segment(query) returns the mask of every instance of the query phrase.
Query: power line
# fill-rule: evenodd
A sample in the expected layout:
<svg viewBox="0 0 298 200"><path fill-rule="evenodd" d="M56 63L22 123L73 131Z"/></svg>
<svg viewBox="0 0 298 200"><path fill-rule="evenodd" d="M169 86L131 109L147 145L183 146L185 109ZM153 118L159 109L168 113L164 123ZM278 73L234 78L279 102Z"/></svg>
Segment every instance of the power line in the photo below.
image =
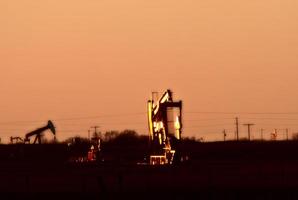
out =
<svg viewBox="0 0 298 200"><path fill-rule="evenodd" d="M252 117L248 118L245 117L244 119L248 119L263 120L298 120L298 118L250 118Z"/></svg>
<svg viewBox="0 0 298 200"><path fill-rule="evenodd" d="M213 118L199 119L192 119L186 120L185 117L183 121L191 122L202 121L208 121L223 120L231 120L235 118Z"/></svg>
<svg viewBox="0 0 298 200"><path fill-rule="evenodd" d="M121 114L105 115L91 116L81 117L63 118L54 118L53 121L72 121L76 120L93 119L101 118L118 117L131 116L142 115L147 114L144 112L141 112L137 113L125 113ZM44 120L31 120L29 121L15 121L1 122L0 125L3 124L23 123L33 123L44 122Z"/></svg>
<svg viewBox="0 0 298 200"><path fill-rule="evenodd" d="M58 118L52 120L56 121L72 121L79 120L92 119L105 118L131 116L142 115L146 116L146 112L138 112L134 113L128 113L118 114L104 115L90 116L80 117L62 118ZM236 114L253 114L260 115L258 114L264 115L268 114L275 115L298 115L298 112L219 112L199 111L186 111L185 114ZM29 120L27 121L16 121L0 122L0 125L18 124L27 123L40 123L45 121L43 120ZM256 119L281 120L298 120L298 117L297 119L289 118L246 118L249 119ZM216 119L203 119L193 120L195 121L199 121L218 120L222 120L233 119L231 118L218 118Z"/></svg>
<svg viewBox="0 0 298 200"><path fill-rule="evenodd" d="M232 114L236 115L243 114L248 114L265 115L269 114L276 115L298 115L298 112L217 112L201 111L187 111L183 113L192 114Z"/></svg>
<svg viewBox="0 0 298 200"><path fill-rule="evenodd" d="M184 125L185 128L194 127L207 127L222 126L230 126L233 124L212 124L208 125L200 125L190 126Z"/></svg>
<svg viewBox="0 0 298 200"><path fill-rule="evenodd" d="M115 125L119 126L126 125L132 125L136 126L143 125L147 125L147 123L145 122L105 122L101 121L102 126L108 125L106 126ZM92 123L89 122L88 124L74 123L75 124L67 123L69 124L60 123L56 123L59 124L61 126L74 126L79 127L77 126L86 127L90 127L88 126Z"/></svg>
<svg viewBox="0 0 298 200"><path fill-rule="evenodd" d="M264 123L266 124L262 123L259 123L260 125L265 126L298 126L298 124L286 124L272 123Z"/></svg>
<svg viewBox="0 0 298 200"><path fill-rule="evenodd" d="M41 123L45 121L43 120L44 121L40 120L36 120L32 121L13 121L5 122L1 122L0 125L9 125L13 124L13 125L21 123L27 124L30 123Z"/></svg>

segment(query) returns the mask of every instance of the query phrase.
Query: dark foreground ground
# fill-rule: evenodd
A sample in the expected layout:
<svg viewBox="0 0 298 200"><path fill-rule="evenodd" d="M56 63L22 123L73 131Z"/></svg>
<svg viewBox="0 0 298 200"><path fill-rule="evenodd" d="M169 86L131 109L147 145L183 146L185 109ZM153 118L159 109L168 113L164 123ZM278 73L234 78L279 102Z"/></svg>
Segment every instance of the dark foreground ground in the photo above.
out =
<svg viewBox="0 0 298 200"><path fill-rule="evenodd" d="M36 160L13 159L0 161L0 199L101 199L298 199L298 142L243 142L239 143L228 142L226 143L210 143L190 144L185 148L189 153L190 161L176 166L159 166L137 165L133 162L127 163L123 162L97 163L68 163L61 160L57 161L44 159Z"/></svg>

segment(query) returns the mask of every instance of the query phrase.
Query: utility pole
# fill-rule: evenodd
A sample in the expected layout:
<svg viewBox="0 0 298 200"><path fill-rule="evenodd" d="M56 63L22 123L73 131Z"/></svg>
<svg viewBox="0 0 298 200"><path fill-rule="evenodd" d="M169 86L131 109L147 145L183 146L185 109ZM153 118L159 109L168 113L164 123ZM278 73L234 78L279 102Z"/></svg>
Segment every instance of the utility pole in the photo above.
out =
<svg viewBox="0 0 298 200"><path fill-rule="evenodd" d="M235 118L236 122L236 140L239 141L239 128L238 117Z"/></svg>
<svg viewBox="0 0 298 200"><path fill-rule="evenodd" d="M254 125L254 124L249 123L247 124L243 124L243 125L248 127L248 139L250 142L250 127Z"/></svg>
<svg viewBox="0 0 298 200"><path fill-rule="evenodd" d="M263 140L263 133L264 129L262 127L261 132L261 140Z"/></svg>
<svg viewBox="0 0 298 200"><path fill-rule="evenodd" d="M88 133L88 140L90 141L91 140L90 135L91 130L89 128Z"/></svg>
<svg viewBox="0 0 298 200"><path fill-rule="evenodd" d="M94 136L97 137L98 137L97 133L97 129L101 127L99 126L92 126L94 127L90 127L94 129Z"/></svg>
<svg viewBox="0 0 298 200"><path fill-rule="evenodd" d="M288 142L288 133L289 131L287 127L286 132L286 139Z"/></svg>
<svg viewBox="0 0 298 200"><path fill-rule="evenodd" d="M225 128L223 131L223 136L225 142L226 140L226 136L227 136Z"/></svg>

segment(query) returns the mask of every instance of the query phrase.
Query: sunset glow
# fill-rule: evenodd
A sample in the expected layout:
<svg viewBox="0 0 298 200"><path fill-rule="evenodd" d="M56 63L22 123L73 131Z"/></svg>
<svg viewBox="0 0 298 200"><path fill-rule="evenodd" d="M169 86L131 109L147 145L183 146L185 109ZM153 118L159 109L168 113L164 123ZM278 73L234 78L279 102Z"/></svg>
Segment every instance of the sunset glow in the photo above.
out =
<svg viewBox="0 0 298 200"><path fill-rule="evenodd" d="M53 120L57 128L57 138L61 140L77 134L86 137L91 126L100 125L100 131L114 130L135 129L138 133L148 135L148 129L146 103L153 91L158 91L160 95L167 88L171 89L184 101L183 135L190 137L203 138L207 140L222 140L222 129L227 129L227 139L235 139L235 117L239 117L240 123L254 122L253 138L260 138L260 129L264 128L264 138L269 140L274 129L278 129L277 139L282 139L286 128L290 128L290 134L298 131L298 124L294 123L298 118L297 112L298 36L298 2L293 0L265 0L239 1L233 0L187 1L104 0L100 1L64 0L39 1L33 0L20 1L14 0L1 0L0 5L0 91L1 95L0 118L0 126L2 142L9 142L10 136L21 136L48 120ZM240 137L246 137L246 129L241 124Z"/></svg>

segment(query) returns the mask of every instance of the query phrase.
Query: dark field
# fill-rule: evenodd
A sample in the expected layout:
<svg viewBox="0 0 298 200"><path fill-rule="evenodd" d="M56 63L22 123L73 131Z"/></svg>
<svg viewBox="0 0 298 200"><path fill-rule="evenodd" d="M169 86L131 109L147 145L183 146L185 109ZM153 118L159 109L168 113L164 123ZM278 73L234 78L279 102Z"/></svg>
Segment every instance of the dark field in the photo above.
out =
<svg viewBox="0 0 298 200"><path fill-rule="evenodd" d="M298 141L283 141L281 142L245 142L189 143L182 146L185 154L189 155L190 160L175 166L159 166L137 165L138 160L142 162L143 148L128 148L128 152L119 151L115 148L106 149L106 155L110 158L108 162L96 163L71 163L66 161L70 156L66 146L60 145L31 145L27 146L7 145L1 145L0 184L0 190L3 198L32 199L51 199L63 197L67 199L128 199L162 199L166 198L181 199L298 199ZM7 157L7 152L11 152ZM135 151L135 156L131 155Z"/></svg>

